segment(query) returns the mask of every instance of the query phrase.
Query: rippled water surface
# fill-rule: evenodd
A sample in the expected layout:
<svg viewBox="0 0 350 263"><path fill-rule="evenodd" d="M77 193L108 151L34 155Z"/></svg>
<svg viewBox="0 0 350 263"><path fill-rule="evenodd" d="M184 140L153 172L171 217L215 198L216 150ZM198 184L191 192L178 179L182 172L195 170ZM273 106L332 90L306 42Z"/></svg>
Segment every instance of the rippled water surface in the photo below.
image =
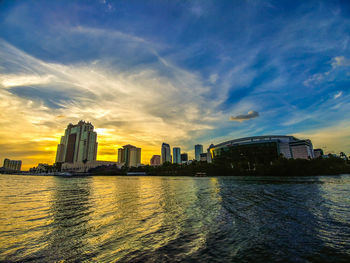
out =
<svg viewBox="0 0 350 263"><path fill-rule="evenodd" d="M187 262L350 262L350 176L298 177L277 178L273 177L227 177L205 178L175 177L85 177L73 178L0 175L0 261L7 262Z"/></svg>

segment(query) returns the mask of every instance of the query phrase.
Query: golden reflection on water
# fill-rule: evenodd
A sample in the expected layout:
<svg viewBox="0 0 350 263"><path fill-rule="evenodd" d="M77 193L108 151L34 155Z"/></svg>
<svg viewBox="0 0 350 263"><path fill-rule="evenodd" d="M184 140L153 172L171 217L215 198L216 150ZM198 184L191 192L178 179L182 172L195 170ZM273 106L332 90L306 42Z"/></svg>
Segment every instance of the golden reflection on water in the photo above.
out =
<svg viewBox="0 0 350 263"><path fill-rule="evenodd" d="M346 259L348 251L349 206L350 200L349 191L350 177L329 177L325 179L291 178L284 180L273 178L219 178L169 177L115 177L111 176L70 178L54 177L40 177L0 175L0 261L76 262L155 261L193 260L200 259L203 255L208 259L232 261L245 257L246 261L251 261L252 247L261 247L256 252L266 261L278 250L282 247L287 255L292 255L296 251L304 252L293 259L305 259L321 249L333 249L330 254L343 251ZM305 251L305 244L309 245Z"/></svg>
<svg viewBox="0 0 350 263"><path fill-rule="evenodd" d="M37 243L22 253L30 255L40 250L47 250L47 258L55 262L62 258L74 258L82 254L89 254L103 244L106 252L94 258L98 260L117 260L122 258L132 251L145 250L154 251L179 238L185 237L189 233L194 231L196 238L188 238L188 248L187 253L191 254L205 245L208 232L205 226L212 223L220 211L220 188L216 178L202 180L198 178L136 177L99 177L77 178L43 177L34 177L29 180L26 191L18 188L11 189L12 193L4 192L7 208L1 208L1 230L10 234L17 233L8 240L4 234L0 238L0 247L4 254L14 254L24 243L28 248L28 240ZM210 206L210 211L204 208Z"/></svg>
<svg viewBox="0 0 350 263"><path fill-rule="evenodd" d="M17 187L12 187L9 185L1 185L0 198L0 230L6 234L0 235L0 249L3 251L4 255L9 255L24 247L28 242L34 244L50 231L44 227L51 224L52 220L49 216L49 210L51 197L51 193L50 189L54 186L53 182L49 179L45 178L40 178L32 176L25 186L26 189L22 189L21 185L21 177L17 177L13 178L14 182L10 184ZM23 256L33 253L41 248L33 245L27 250L22 251Z"/></svg>
<svg viewBox="0 0 350 263"><path fill-rule="evenodd" d="M199 206L202 201L198 197L199 188L207 188L206 182L209 182L210 196L216 202L220 199L217 179L201 180L190 178L183 179L155 177L94 177L92 181L90 203L93 208L89 221L91 229L101 234L88 238L89 246L95 246L106 243L110 240L115 240L106 247L110 252L109 257L117 260L123 258L130 250L156 250L187 233L189 229L198 228L197 238L193 240L188 253L192 253L205 243L207 233L203 227L203 218L209 216L202 214ZM99 260L106 259L106 254L103 258L95 258ZM213 211L220 211L213 207ZM217 216L211 213L210 217Z"/></svg>

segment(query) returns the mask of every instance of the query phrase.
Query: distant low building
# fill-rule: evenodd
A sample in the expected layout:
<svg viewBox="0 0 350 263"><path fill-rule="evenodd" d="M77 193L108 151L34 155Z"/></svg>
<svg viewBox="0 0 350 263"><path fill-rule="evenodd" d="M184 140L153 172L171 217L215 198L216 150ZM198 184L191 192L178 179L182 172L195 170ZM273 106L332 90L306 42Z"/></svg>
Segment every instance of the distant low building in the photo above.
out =
<svg viewBox="0 0 350 263"><path fill-rule="evenodd" d="M7 159L4 159L3 167L5 170L20 171L21 169L22 161L20 160L12 160L5 158Z"/></svg>
<svg viewBox="0 0 350 263"><path fill-rule="evenodd" d="M323 150L321 149L314 149L314 158L318 158L323 156L324 154Z"/></svg>
<svg viewBox="0 0 350 263"><path fill-rule="evenodd" d="M201 153L200 156L200 161L203 162L208 162L208 158L209 159L208 157L210 156L210 153Z"/></svg>
<svg viewBox="0 0 350 263"><path fill-rule="evenodd" d="M182 153L181 156L181 163L183 164L188 162L188 154L186 153Z"/></svg>
<svg viewBox="0 0 350 263"><path fill-rule="evenodd" d="M81 173L90 171L88 170L94 168L101 166L109 166L114 165L119 167L119 169L122 165L116 162L104 161L88 161L86 162L67 163L63 163L61 169L62 172L76 172Z"/></svg>
<svg viewBox="0 0 350 263"><path fill-rule="evenodd" d="M150 161L150 165L153 166L157 166L161 164L161 156L159 155L153 155Z"/></svg>

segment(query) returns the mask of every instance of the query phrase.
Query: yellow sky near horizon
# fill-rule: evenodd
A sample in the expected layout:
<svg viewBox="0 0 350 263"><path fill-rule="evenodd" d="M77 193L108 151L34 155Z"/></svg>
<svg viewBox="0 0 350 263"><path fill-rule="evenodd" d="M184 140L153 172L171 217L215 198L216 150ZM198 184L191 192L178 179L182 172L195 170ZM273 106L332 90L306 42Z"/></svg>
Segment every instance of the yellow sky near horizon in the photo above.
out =
<svg viewBox="0 0 350 263"><path fill-rule="evenodd" d="M148 66L125 71L111 66L105 63L85 62L74 64L49 63L34 57L0 40L0 57L19 73L0 72L0 162L5 158L23 160L22 170L26 170L40 163L52 164L55 160L57 145L68 124L84 120L93 123L98 135L98 160L117 161L117 148L127 144L132 144L142 149L141 163L148 164L153 154L160 154L162 142L169 143L171 147L178 146L192 158L195 144L203 144L205 150L211 143L216 144L227 140L256 135L283 133L293 129L302 131L294 135L301 138L308 138L312 140L315 148L326 146L326 152L350 152L350 125L346 117L328 127L310 129L294 128L300 121L315 120L326 113L323 111L307 112L295 110L276 124L274 118L280 109L264 110L260 100L254 101L254 97L241 100L231 105L229 111L220 110L230 95L230 85L215 86L219 91L212 100L213 89L200 74L180 68L164 58L158 57L159 69ZM259 110L254 119L238 122L230 121L231 113L241 113L252 112L253 108ZM348 107L345 100L346 96L342 95L342 102L338 102L339 98L330 98L329 107L330 111Z"/></svg>

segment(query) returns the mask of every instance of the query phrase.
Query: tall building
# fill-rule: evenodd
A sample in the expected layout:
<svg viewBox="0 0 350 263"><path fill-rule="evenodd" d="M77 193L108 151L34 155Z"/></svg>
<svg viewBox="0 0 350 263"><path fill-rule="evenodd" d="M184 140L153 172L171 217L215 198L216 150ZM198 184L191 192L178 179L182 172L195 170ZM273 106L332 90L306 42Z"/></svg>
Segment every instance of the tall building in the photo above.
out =
<svg viewBox="0 0 350 263"><path fill-rule="evenodd" d="M181 149L178 147L174 147L173 150L173 163L181 164Z"/></svg>
<svg viewBox="0 0 350 263"><path fill-rule="evenodd" d="M162 164L166 162L170 162L171 164L171 152L170 145L166 143L164 143L162 144L161 153L161 162Z"/></svg>
<svg viewBox="0 0 350 263"><path fill-rule="evenodd" d="M161 164L161 156L159 155L153 155L150 161L151 166L157 166Z"/></svg>
<svg viewBox="0 0 350 263"><path fill-rule="evenodd" d="M11 160L6 158L5 160L4 158L3 168L7 169L5 170L9 170L20 171L21 170L21 166L22 162L21 160Z"/></svg>
<svg viewBox="0 0 350 263"><path fill-rule="evenodd" d="M196 145L195 146L195 160L200 161L200 154L203 153L203 145L198 144Z"/></svg>
<svg viewBox="0 0 350 263"><path fill-rule="evenodd" d="M187 163L188 161L188 154L187 153L183 153L182 155L181 153L181 163Z"/></svg>
<svg viewBox="0 0 350 263"><path fill-rule="evenodd" d="M123 146L123 148L119 148L118 151L118 163L123 164L129 167L136 167L140 165L141 163L141 148L136 147L132 145L128 144L128 145Z"/></svg>
<svg viewBox="0 0 350 263"><path fill-rule="evenodd" d="M81 162L92 161L96 160L98 143L97 145L97 134L94 130L94 126L90 122L86 122L81 120L77 125L69 124L66 129L64 136L61 137L61 141L57 148L56 159L56 163L62 162L67 163L72 163Z"/></svg>

